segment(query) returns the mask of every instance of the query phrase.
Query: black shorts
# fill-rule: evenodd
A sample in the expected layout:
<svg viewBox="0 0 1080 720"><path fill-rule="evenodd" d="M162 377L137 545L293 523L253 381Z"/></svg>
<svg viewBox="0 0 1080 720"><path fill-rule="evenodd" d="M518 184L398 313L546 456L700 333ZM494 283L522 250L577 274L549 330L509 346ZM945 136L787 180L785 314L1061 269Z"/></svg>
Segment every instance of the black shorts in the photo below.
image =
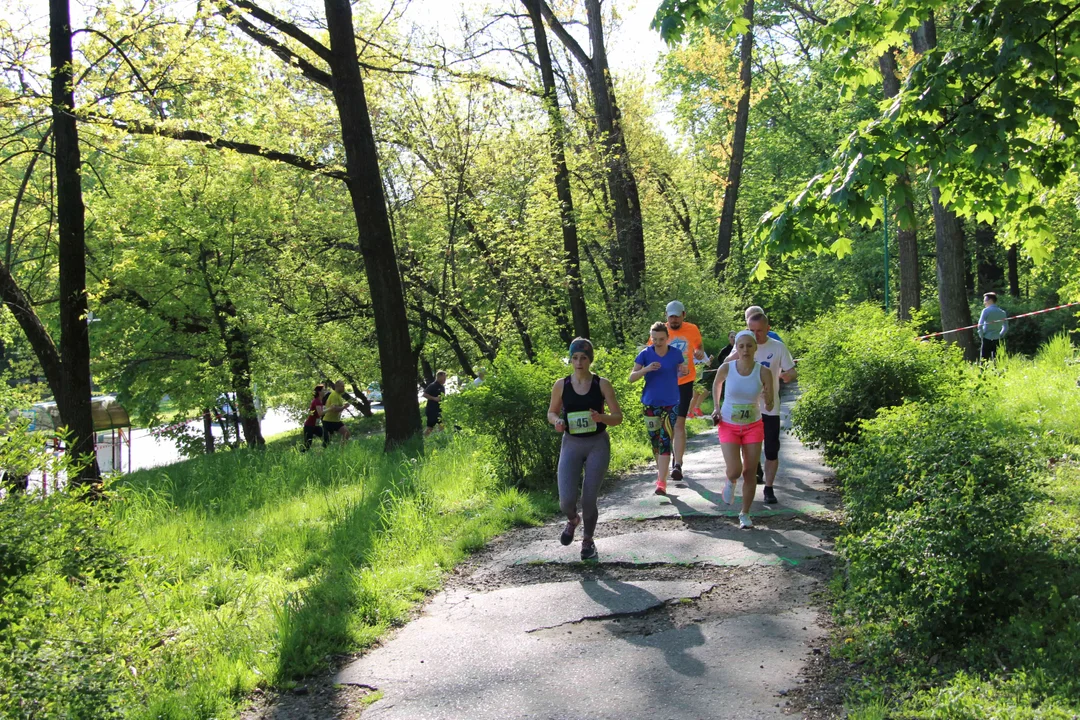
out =
<svg viewBox="0 0 1080 720"><path fill-rule="evenodd" d="M433 413L429 412L426 415L426 424L428 428L433 428L437 425L441 423L441 412L437 412Z"/></svg>
<svg viewBox="0 0 1080 720"><path fill-rule="evenodd" d="M766 460L774 461L778 459L780 444L780 432L781 424L779 415L767 415L763 414L762 419L764 430L764 455Z"/></svg>
<svg viewBox="0 0 1080 720"><path fill-rule="evenodd" d="M337 433L339 430L344 427L344 423L339 421L328 421L324 419L323 424L324 438Z"/></svg>
<svg viewBox="0 0 1080 720"><path fill-rule="evenodd" d="M686 418L694 395L694 382L688 382L678 386L679 388L680 398L677 411L677 417Z"/></svg>

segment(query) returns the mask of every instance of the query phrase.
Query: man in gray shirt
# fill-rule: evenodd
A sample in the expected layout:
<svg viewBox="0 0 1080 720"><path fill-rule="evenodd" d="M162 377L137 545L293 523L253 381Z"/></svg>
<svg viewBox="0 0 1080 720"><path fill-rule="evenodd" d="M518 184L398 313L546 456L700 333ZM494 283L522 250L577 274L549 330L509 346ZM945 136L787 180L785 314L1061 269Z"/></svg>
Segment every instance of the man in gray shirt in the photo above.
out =
<svg viewBox="0 0 1080 720"><path fill-rule="evenodd" d="M984 293L984 309L980 316L978 324L978 333L981 339L980 357L984 360L995 359L999 342L1008 330L1007 314L997 303L997 297L995 292Z"/></svg>

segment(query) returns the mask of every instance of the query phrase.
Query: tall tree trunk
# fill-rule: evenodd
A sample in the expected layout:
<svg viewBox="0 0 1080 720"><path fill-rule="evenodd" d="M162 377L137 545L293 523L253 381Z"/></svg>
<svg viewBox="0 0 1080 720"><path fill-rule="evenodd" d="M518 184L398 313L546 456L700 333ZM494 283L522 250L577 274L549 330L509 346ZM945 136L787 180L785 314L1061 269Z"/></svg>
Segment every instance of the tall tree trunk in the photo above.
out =
<svg viewBox="0 0 1080 720"><path fill-rule="evenodd" d="M212 433L213 419L210 409L204 409L203 414L203 428L205 451L208 455L215 452L215 441Z"/></svg>
<svg viewBox="0 0 1080 720"><path fill-rule="evenodd" d="M976 256L977 292L978 296L999 290L1005 278L1005 274L997 261L997 248L996 231L994 227L986 223L980 222L977 226L975 232L975 248Z"/></svg>
<svg viewBox="0 0 1080 720"><path fill-rule="evenodd" d="M956 214L945 208L940 201L940 190L936 187L931 190L934 211L939 301L943 331L972 325L966 287L965 270L967 266L963 228ZM975 361L977 349L971 329L950 333L944 337L947 341L957 343L962 349L967 360Z"/></svg>
<svg viewBox="0 0 1080 720"><path fill-rule="evenodd" d="M919 310L921 306L921 290L917 232L915 227L902 228L897 221L896 226L899 259L900 281L899 304L899 316L902 321L910 320L912 310ZM879 66L882 73L884 98L893 98L899 94L899 80L894 48L890 48L879 58ZM909 173L905 172L897 180L897 184L905 189L905 203L906 215L914 220L915 213Z"/></svg>
<svg viewBox="0 0 1080 720"><path fill-rule="evenodd" d="M614 217L616 231L623 254L624 280L633 303L641 302L646 265L642 216L638 188L631 164L606 53L600 0L586 0L586 6L590 38L592 46L592 71L589 76L599 132L605 146L609 191L615 208Z"/></svg>
<svg viewBox="0 0 1080 720"><path fill-rule="evenodd" d="M418 398L412 374L416 359L411 357L411 342L404 298L384 196L377 152L358 61L350 0L324 0L327 23L331 46L330 63L334 98L342 128L342 139L347 161L348 186L358 227L359 245L370 290L379 352L386 419L385 446L389 449L406 441L421 430Z"/></svg>
<svg viewBox="0 0 1080 720"><path fill-rule="evenodd" d="M935 226L938 291L943 331L971 325L971 317L966 290L964 234L957 215L940 203L940 189L933 187L931 193ZM932 12L929 17L912 35L913 46L916 53L922 54L936 46L936 25ZM963 350L965 358L972 361L976 359L977 350L972 330L962 330L944 336L948 341L957 343Z"/></svg>
<svg viewBox="0 0 1080 720"><path fill-rule="evenodd" d="M236 398L236 409L244 439L250 448L264 447L265 441L261 433L261 425L256 405L251 379L251 367L247 334L234 327L229 329L229 336L226 342L233 387Z"/></svg>
<svg viewBox="0 0 1080 720"><path fill-rule="evenodd" d="M589 33L593 53L591 57L587 54L554 15L546 0L539 0L541 11L552 30L580 64L588 79L594 108L596 127L604 156L608 191L612 200L614 224L622 268L623 282L632 307L640 307L644 305L643 290L645 267L645 251L639 191L630 160L606 54L600 0L585 0Z"/></svg>
<svg viewBox="0 0 1080 720"><path fill-rule="evenodd" d="M733 234L736 204L740 186L749 116L752 75L751 70L753 43L754 0L747 0L743 8L743 18L749 22L749 26L742 39L740 50L740 75L741 93L737 106L730 161L718 234L716 260L714 267L714 273L718 279L723 276L731 250L731 242Z"/></svg>
<svg viewBox="0 0 1080 720"><path fill-rule="evenodd" d="M543 98L549 118L549 145L551 160L554 168L556 190L559 201L563 241L563 256L567 281L567 289L573 322L574 335L589 338L589 323L580 268L579 242L569 175L565 154L565 126L559 105L552 62L541 12L539 0L522 0L529 14L533 27L543 87Z"/></svg>
<svg viewBox="0 0 1080 720"><path fill-rule="evenodd" d="M1009 292L1012 297L1018 299L1021 297L1019 281L1018 264L1018 246L1014 244L1009 246L1007 255L1008 267L1008 276Z"/></svg>
<svg viewBox="0 0 1080 720"><path fill-rule="evenodd" d="M101 476L94 453L94 431L91 407L90 349L87 314L84 207L81 192L81 165L74 108L70 17L68 0L50 0L50 56L52 71L51 83L58 229L60 352L63 380L61 388L53 388L62 420L69 430L68 453L74 457L89 456L90 461L72 481L81 484L94 482Z"/></svg>

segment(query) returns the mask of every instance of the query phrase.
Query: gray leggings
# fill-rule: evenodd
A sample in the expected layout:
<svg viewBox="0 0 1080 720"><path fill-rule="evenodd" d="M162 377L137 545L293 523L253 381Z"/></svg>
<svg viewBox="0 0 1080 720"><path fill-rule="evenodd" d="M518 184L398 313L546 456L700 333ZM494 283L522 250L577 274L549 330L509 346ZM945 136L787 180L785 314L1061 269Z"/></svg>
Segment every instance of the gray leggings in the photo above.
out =
<svg viewBox="0 0 1080 720"><path fill-rule="evenodd" d="M576 516L580 482L581 509L584 537L592 537L598 518L597 500L600 487L606 475L610 459L610 440L607 431L588 437L577 437L563 433L558 469L558 486L561 509L568 518ZM584 482L580 481L584 466Z"/></svg>

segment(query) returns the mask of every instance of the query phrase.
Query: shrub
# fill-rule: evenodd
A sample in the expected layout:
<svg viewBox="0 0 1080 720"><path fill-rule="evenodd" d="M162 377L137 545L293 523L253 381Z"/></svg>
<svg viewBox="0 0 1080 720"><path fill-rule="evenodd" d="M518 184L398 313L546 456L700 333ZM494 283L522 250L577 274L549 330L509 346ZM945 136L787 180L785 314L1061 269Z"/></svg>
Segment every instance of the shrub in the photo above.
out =
<svg viewBox="0 0 1080 720"><path fill-rule="evenodd" d="M444 411L449 421L486 438L491 443L497 473L502 481L522 487L549 489L554 487L561 439L548 423L546 415L554 382L572 372L572 368L554 353L544 353L532 364L508 354L499 353L483 385L449 397L444 402ZM624 415L623 424L610 429L613 446L612 468L620 468L644 458L638 450L647 447L640 397L640 386L633 386L627 381L636 354L629 351L596 348L592 371L610 381Z"/></svg>
<svg viewBox="0 0 1080 720"><path fill-rule="evenodd" d="M483 385L446 398L444 402L445 419L471 432L485 436L491 441L497 475L505 482L521 487L549 487L555 475L558 459L560 438L547 421L546 412L555 378L568 374L568 368L552 353L544 353L533 363L525 362L506 352L501 352L494 362Z"/></svg>
<svg viewBox="0 0 1080 720"><path fill-rule="evenodd" d="M967 635L1009 615L1019 595L1020 570L1034 545L1028 529L1027 513L1035 494L1032 482L1035 465L1019 434L995 431L978 408L955 401L939 403L917 402L881 412L876 419L863 424L860 438L836 464L842 478L849 529L838 545L848 565L846 602L866 620L885 621L905 641L927 649L940 643L963 640Z"/></svg>
<svg viewBox="0 0 1080 720"><path fill-rule="evenodd" d="M112 631L89 611L121 577L123 557L110 531L111 519L103 504L87 502L76 496L81 490L62 490L41 498L15 492L0 500L0 717L107 718L119 714L115 701L123 669L113 652Z"/></svg>
<svg viewBox="0 0 1080 720"><path fill-rule="evenodd" d="M896 406L907 400L932 397L952 392L963 382L964 372L957 349L939 342L917 342L910 326L899 323L871 304L826 315L800 332L799 341L808 349L799 362L799 380L802 396L791 414L796 435L811 445L821 446L829 460L842 453L845 445L858 439L859 421L873 418L881 408Z"/></svg>

